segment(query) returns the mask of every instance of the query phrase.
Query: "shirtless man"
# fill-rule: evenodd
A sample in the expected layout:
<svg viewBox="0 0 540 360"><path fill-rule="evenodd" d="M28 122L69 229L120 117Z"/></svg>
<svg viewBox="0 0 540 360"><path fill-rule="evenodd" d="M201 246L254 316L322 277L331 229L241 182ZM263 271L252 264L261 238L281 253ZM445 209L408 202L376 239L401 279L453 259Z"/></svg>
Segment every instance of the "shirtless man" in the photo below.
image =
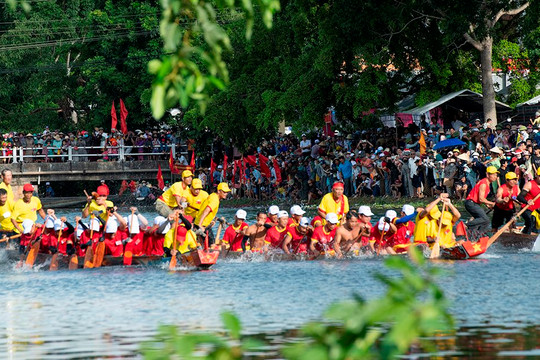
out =
<svg viewBox="0 0 540 360"><path fill-rule="evenodd" d="M359 216L357 212L351 209L345 216L346 220L344 224L338 227L335 234L333 247L337 258L342 258L344 253L348 253L352 246L356 244L360 236Z"/></svg>
<svg viewBox="0 0 540 360"><path fill-rule="evenodd" d="M267 214L264 212L259 212L256 218L256 222L248 227L242 246L244 250L247 237L249 240L251 251L256 251L261 252L264 245L264 241L268 230L272 225L266 224L267 218Z"/></svg>

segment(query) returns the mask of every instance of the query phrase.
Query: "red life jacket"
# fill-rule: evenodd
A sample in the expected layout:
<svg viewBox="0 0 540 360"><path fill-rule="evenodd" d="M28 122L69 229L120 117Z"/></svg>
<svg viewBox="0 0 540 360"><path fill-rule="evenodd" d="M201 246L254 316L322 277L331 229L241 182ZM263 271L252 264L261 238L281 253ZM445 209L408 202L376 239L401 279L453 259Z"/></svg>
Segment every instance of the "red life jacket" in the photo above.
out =
<svg viewBox="0 0 540 360"><path fill-rule="evenodd" d="M534 179L532 182L531 180L531 190L525 195L525 199L528 201L534 199L540 192L540 187L536 182ZM529 206L528 210L533 211L539 208L540 208L540 198L536 200L532 206Z"/></svg>

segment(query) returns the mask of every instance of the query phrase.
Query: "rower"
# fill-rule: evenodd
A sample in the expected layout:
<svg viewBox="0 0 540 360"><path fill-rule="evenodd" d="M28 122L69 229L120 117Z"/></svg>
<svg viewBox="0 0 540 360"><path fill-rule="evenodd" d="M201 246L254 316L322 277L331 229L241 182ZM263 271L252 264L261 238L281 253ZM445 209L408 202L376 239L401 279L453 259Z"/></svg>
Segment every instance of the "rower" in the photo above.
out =
<svg viewBox="0 0 540 360"><path fill-rule="evenodd" d="M288 226L293 228L297 226L305 213L305 211L298 205L293 205L290 209L290 214L291 216L289 217Z"/></svg>
<svg viewBox="0 0 540 360"><path fill-rule="evenodd" d="M15 197L12 188L11 184L12 178L12 171L9 169L3 169L1 173L2 178L2 182L0 184L0 189L4 189L7 193L7 200L12 204L16 203L15 202Z"/></svg>
<svg viewBox="0 0 540 360"><path fill-rule="evenodd" d="M272 226L266 223L267 218L267 214L264 212L259 212L256 218L256 222L248 227L246 231L246 236L243 241L243 247L245 250L247 240L249 240L249 244L251 252L260 252L263 250L265 238L269 227L270 228Z"/></svg>
<svg viewBox="0 0 540 360"><path fill-rule="evenodd" d="M157 212L162 216L167 217L175 208L180 207L184 207L186 201L189 194L189 186L192 184L193 176L192 172L189 170L184 170L182 173L182 181L176 182L156 200L155 207Z"/></svg>
<svg viewBox="0 0 540 360"><path fill-rule="evenodd" d="M428 244L428 239L431 243L437 235L438 225L438 221L441 215L437 205L440 202L449 197L447 193L441 193L439 197L434 200L424 208L418 208L415 222L414 237L414 245Z"/></svg>
<svg viewBox="0 0 540 360"><path fill-rule="evenodd" d="M413 206L408 204L404 204L402 208L401 213L401 218L395 219L394 223L397 229L392 243L392 247L395 252L398 253L406 252L412 243L411 240L414 234L415 226L414 220L417 214Z"/></svg>
<svg viewBox="0 0 540 360"><path fill-rule="evenodd" d="M384 217L381 217L377 223L377 225L372 228L372 235L371 246L373 251L377 250L379 254L388 254L392 255L396 253L395 252L392 247L397 228L393 222L397 215L396 211L392 210L387 210Z"/></svg>
<svg viewBox="0 0 540 360"><path fill-rule="evenodd" d="M361 246L364 247L368 246L371 244L370 240L372 240L371 234L372 232L372 228L371 219L374 214L372 212L369 206L364 205L359 207L358 213L359 225L360 231L359 229L359 234L361 242Z"/></svg>
<svg viewBox="0 0 540 360"><path fill-rule="evenodd" d="M15 228L11 219L14 204L8 200L8 191L4 188L0 188L0 232L2 233L2 237L9 237L15 234ZM7 242L3 242L0 246L5 247L7 246Z"/></svg>
<svg viewBox="0 0 540 360"><path fill-rule="evenodd" d="M247 212L241 209L236 211L234 223L229 225L225 231L222 241L227 244L231 251L236 252L243 251L242 246L242 242L249 226L245 221L247 217Z"/></svg>
<svg viewBox="0 0 540 360"><path fill-rule="evenodd" d="M287 233L283 241L282 249L288 254L306 254L308 250L309 245L311 236L311 231L309 228L310 222L308 218L302 217L299 222L296 226L289 226Z"/></svg>
<svg viewBox="0 0 540 360"><path fill-rule="evenodd" d="M51 239L55 237L54 226L54 222L56 218L54 210L50 209L47 211L47 215L44 224L41 236L40 247L39 252L41 253L50 254L50 243L56 244L56 241Z"/></svg>
<svg viewBox="0 0 540 360"><path fill-rule="evenodd" d="M194 222L195 228L199 230L199 234L203 234L208 230L209 244L210 245L214 244L215 241L213 231L211 226L209 226L213 221L219 209L219 205L220 201L226 199L231 190L230 189L227 183L223 182L218 184L217 188L217 192L210 194L207 199L203 202Z"/></svg>
<svg viewBox="0 0 540 360"><path fill-rule="evenodd" d="M97 212L97 216L101 218L101 220L106 221L108 216L107 213L107 208L111 208L115 206L112 201L107 200L108 194L108 188L104 186L98 186L96 192L92 192L92 195L87 196L87 203L82 211L82 217L85 218L91 214Z"/></svg>
<svg viewBox="0 0 540 360"><path fill-rule="evenodd" d="M344 184L340 182L337 182L333 184L331 192L324 195L319 206L318 211L318 215L322 218L326 218L326 214L332 213L336 214L339 221L349 210L349 205L347 196L343 194L344 190Z"/></svg>
<svg viewBox="0 0 540 360"><path fill-rule="evenodd" d="M106 250L105 254L114 256L115 257L122 256L123 252L123 241L128 237L123 230L126 228L127 224L126 220L122 216L116 212L116 207L111 208L107 208L108 217L105 223L104 230L100 241L105 241Z"/></svg>
<svg viewBox="0 0 540 360"><path fill-rule="evenodd" d="M179 223L176 229L176 241L177 247L173 250L174 238L174 226L172 228L165 236L163 245L167 255L176 256L177 251L178 253L183 254L197 248L198 246L196 233L192 230L192 217L188 215L184 216L182 208L175 211L175 215L178 219ZM172 223L174 224L174 218Z"/></svg>
<svg viewBox="0 0 540 360"><path fill-rule="evenodd" d="M129 249L134 256L142 256L144 253L144 248L143 239L144 235L143 231L148 225L148 221L143 215L139 213L137 207L131 207L130 209L132 213L127 216L127 226L124 231L125 231L127 236L124 250Z"/></svg>
<svg viewBox="0 0 540 360"><path fill-rule="evenodd" d="M499 187L497 191L492 221L492 227L494 234L498 229L498 228L510 221L513 217L515 208L514 203L516 201L519 194L518 178L515 172L507 172L505 176L506 182Z"/></svg>
<svg viewBox="0 0 540 360"><path fill-rule="evenodd" d="M337 228L336 233L334 239L333 248L335 251L337 258L342 258L344 253L348 253L356 244L356 242L360 237L360 229L359 214L354 210L350 210L345 216L345 221L342 225ZM357 245L356 248L360 248Z"/></svg>
<svg viewBox="0 0 540 360"><path fill-rule="evenodd" d="M168 218L166 218L160 215L154 218L153 226L149 228L145 231L145 237L144 241L145 247L145 255L150 256L154 255L157 256L164 256L165 250L169 251L167 256L170 256L170 248L164 249L164 243L165 235L171 230L172 224L174 221L175 214L171 213Z"/></svg>
<svg viewBox="0 0 540 360"><path fill-rule="evenodd" d="M27 247L31 247L33 242L41 236L42 229L42 225L36 224L30 219L24 219L20 225L21 229L21 233L19 249L20 259L19 263L21 266L24 261Z"/></svg>
<svg viewBox="0 0 540 360"><path fill-rule="evenodd" d="M440 221L441 221L440 228L440 234L436 234L439 236L439 243L441 248L451 248L457 245L462 243L463 241L456 242L455 237L453 233L453 227L460 218L461 214L453 204L449 198L444 198L443 202L450 211L446 210L441 214Z"/></svg>
<svg viewBox="0 0 540 360"><path fill-rule="evenodd" d="M281 249L284 241L284 239L287 234L287 227L289 216L287 212L288 211L280 210L277 216L277 224L269 229L266 234L265 239L265 243L267 248L276 249Z"/></svg>
<svg viewBox="0 0 540 360"><path fill-rule="evenodd" d="M23 230L21 226L22 222L26 219L33 220L31 221L35 223L37 220L37 214L38 212L42 219L45 219L46 215L42 207L40 199L34 196L33 197L34 188L29 182L23 186L23 197L15 202L13 209L12 218L11 220L17 232L23 233Z"/></svg>
<svg viewBox="0 0 540 360"><path fill-rule="evenodd" d="M336 231L339 220L337 214L333 213L328 213L325 218L326 222L324 226L319 227L315 228L312 235L310 244L310 248L311 252L313 252L315 256L321 255L333 255L334 251L332 245Z"/></svg>
<svg viewBox="0 0 540 360"><path fill-rule="evenodd" d="M57 252L63 255L68 255L70 256L74 254L75 250L73 238L74 228L69 222L68 224L66 217L62 217L54 221L54 233L50 237L51 242L49 244L50 253L54 254Z"/></svg>
<svg viewBox="0 0 540 360"><path fill-rule="evenodd" d="M188 215L195 218L197 214L200 209L202 204L206 198L210 195L205 191L203 189L202 182L199 178L194 178L191 184L191 186L187 194L187 201L188 205L185 209L185 215Z"/></svg>
<svg viewBox="0 0 540 360"><path fill-rule="evenodd" d="M468 221L466 225L471 230L475 229L483 233L489 230L490 219L481 205L483 204L492 209L495 203L486 199L490 191L490 184L494 182L498 179L498 170L493 166L488 166L486 172L486 178L480 180L473 188L469 194L464 204L466 209L474 219Z"/></svg>
<svg viewBox="0 0 540 360"><path fill-rule="evenodd" d="M317 228L315 227L323 226L325 223L325 219L320 216L321 215L316 215L312 220L310 224L312 228Z"/></svg>
<svg viewBox="0 0 540 360"><path fill-rule="evenodd" d="M270 206L267 213L267 217L265 222L273 226L277 225L278 221L278 214L280 211L279 207L275 205L271 205L273 206Z"/></svg>
<svg viewBox="0 0 540 360"><path fill-rule="evenodd" d="M525 184L517 198L518 201L522 203L522 206L529 205L529 208L522 213L525 225L522 231L523 234L531 234L536 227L534 219L532 216L532 212L540 208L540 198L533 202L533 200L540 192L540 168L536 170L536 175L533 181L530 181Z"/></svg>

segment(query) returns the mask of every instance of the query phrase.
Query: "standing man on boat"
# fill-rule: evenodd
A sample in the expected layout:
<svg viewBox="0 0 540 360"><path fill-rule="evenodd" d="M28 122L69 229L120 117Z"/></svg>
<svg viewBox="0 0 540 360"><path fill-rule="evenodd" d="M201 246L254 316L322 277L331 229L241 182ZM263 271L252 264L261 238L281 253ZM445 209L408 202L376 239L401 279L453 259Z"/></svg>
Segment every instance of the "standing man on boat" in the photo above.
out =
<svg viewBox="0 0 540 360"><path fill-rule="evenodd" d="M12 215L11 220L15 228L19 233L23 233L22 222L27 219L28 219L35 223L37 220L37 212L44 220L46 216L39 198L33 196L34 188L29 182L23 186L23 197L15 202Z"/></svg>
<svg viewBox="0 0 540 360"><path fill-rule="evenodd" d="M515 172L507 172L505 176L506 182L499 187L497 191L492 222L492 226L493 232L496 232L499 227L511 220L514 214L514 208L515 210L514 202L517 201L517 197L520 193L518 183L518 178Z"/></svg>
<svg viewBox="0 0 540 360"><path fill-rule="evenodd" d="M498 170L493 166L489 166L486 170L486 178L479 180L468 195L464 205L466 209L474 219L468 221L466 225L471 230L477 230L481 233L484 233L489 230L490 220L484 209L481 205L483 204L490 208L494 208L495 203L486 199L490 191L490 185L498 179Z"/></svg>
<svg viewBox="0 0 540 360"><path fill-rule="evenodd" d="M192 180L191 186L187 193L187 201L188 205L185 209L185 215L195 218L203 203L209 195L206 191L202 190L203 188L202 181L197 178Z"/></svg>
<svg viewBox="0 0 540 360"><path fill-rule="evenodd" d="M227 183L223 182L218 184L216 192L209 195L206 199L202 204L200 208L194 221L195 228L198 228L199 232L199 235L201 235L208 230L209 242L210 245L215 242L214 236L211 225L218 211L220 201L226 199L231 190L230 189Z"/></svg>
<svg viewBox="0 0 540 360"><path fill-rule="evenodd" d="M82 209L82 217L85 218L89 216L92 213L96 212L100 218L104 221L108 220L108 215L107 208L113 208L114 206L113 202L107 200L108 192L108 188L99 185L95 193L93 191L92 195L87 197L87 202L86 206Z"/></svg>
<svg viewBox="0 0 540 360"><path fill-rule="evenodd" d="M166 218L173 212L175 208L180 207L186 208L187 198L189 195L189 188L192 183L193 177L193 173L189 170L184 170L182 173L182 181L176 182L166 191L159 197L155 204L156 211L161 215Z"/></svg>
<svg viewBox="0 0 540 360"><path fill-rule="evenodd" d="M349 212L349 205L347 196L343 194L344 192L344 184L341 182L337 182L333 184L331 192L326 194L322 199L318 209L318 214L321 218L325 219L327 214L334 213L337 217L339 221L345 214Z"/></svg>
<svg viewBox="0 0 540 360"><path fill-rule="evenodd" d="M524 206L528 204L529 208L522 214L524 221L525 225L522 231L523 234L531 234L536 228L534 219L532 216L532 212L540 207L540 198L533 202L533 200L540 192L540 169L536 170L536 175L533 181L530 181L525 184L517 199Z"/></svg>
<svg viewBox="0 0 540 360"><path fill-rule="evenodd" d="M12 171L9 169L3 169L1 173L2 178L2 182L0 184L0 189L5 189L7 192L7 200L13 204L15 203L15 199L13 191L11 186L12 176Z"/></svg>
<svg viewBox="0 0 540 360"><path fill-rule="evenodd" d="M355 210L350 210L345 217L345 221L342 225L337 228L336 233L334 239L333 247L337 258L342 258L343 254L347 254L352 248L360 237L360 233L359 216Z"/></svg>

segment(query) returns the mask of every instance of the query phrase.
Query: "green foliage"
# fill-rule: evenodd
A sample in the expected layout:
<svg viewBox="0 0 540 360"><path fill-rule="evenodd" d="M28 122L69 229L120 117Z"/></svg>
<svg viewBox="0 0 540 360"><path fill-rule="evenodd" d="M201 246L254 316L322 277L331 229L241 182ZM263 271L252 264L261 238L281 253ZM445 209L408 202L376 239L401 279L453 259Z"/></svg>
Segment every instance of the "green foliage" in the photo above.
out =
<svg viewBox="0 0 540 360"><path fill-rule="evenodd" d="M182 108L186 109L191 101L197 103L201 112L204 113L209 99L209 92L215 89L222 90L229 79L229 74L226 64L222 58L224 51L231 51L230 37L221 24L241 17L245 19L246 27L245 36L250 39L254 22L255 7L259 7L265 26L271 27L273 15L280 7L279 0L259 0L254 3L250 0L220 0L215 2L200 0L162 0L163 11L160 26L160 33L164 43L165 51L171 54L150 62L148 68L149 72L154 75L151 104L153 116L157 119L161 119L167 109L179 103ZM199 45L196 41L198 37L204 39L204 43Z"/></svg>
<svg viewBox="0 0 540 360"><path fill-rule="evenodd" d="M438 272L436 268L428 267L420 251L414 249L411 253L412 263L398 256L385 260L386 266L392 271L398 271L400 275L396 277L380 273L375 276L388 289L382 298L366 301L359 297L331 306L326 313L326 321L309 323L301 329L302 341L285 347L283 353L286 359L295 360L330 359L334 360L378 358L383 359L391 359L407 352L413 343L420 342L429 350L430 345L421 339L453 328L453 320L448 311L448 304L443 293L434 281L434 277ZM147 360L167 359L176 356L186 359L200 358L203 354L206 359L239 359L245 355L245 351L260 348L261 344L250 338L242 338L240 321L231 313L223 313L223 321L226 331L225 335L199 334L179 334L175 326L161 327L159 333L153 341L143 344L142 353Z"/></svg>

